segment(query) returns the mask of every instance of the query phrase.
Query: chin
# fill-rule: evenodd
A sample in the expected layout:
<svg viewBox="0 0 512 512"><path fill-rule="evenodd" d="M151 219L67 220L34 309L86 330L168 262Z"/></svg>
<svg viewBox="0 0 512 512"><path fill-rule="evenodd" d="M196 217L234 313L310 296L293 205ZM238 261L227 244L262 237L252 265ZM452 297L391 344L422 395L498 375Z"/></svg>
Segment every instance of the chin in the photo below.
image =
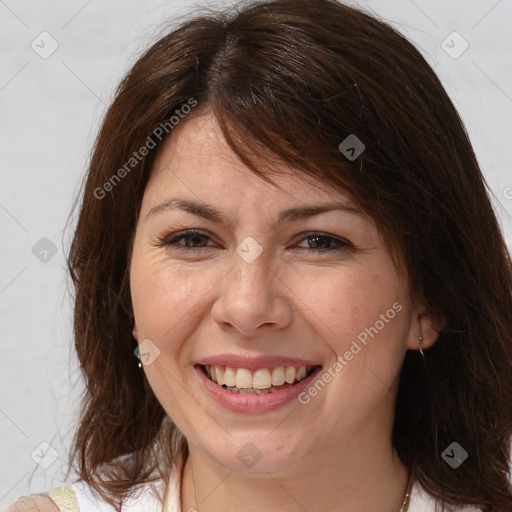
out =
<svg viewBox="0 0 512 512"><path fill-rule="evenodd" d="M289 436L281 434L283 439L276 439L280 434L272 433L273 439L269 441L269 431L256 435L230 436L223 449L219 449L220 443L205 451L206 455L228 471L243 474L275 473L284 472L296 465L305 455L305 446L300 450L290 443Z"/></svg>

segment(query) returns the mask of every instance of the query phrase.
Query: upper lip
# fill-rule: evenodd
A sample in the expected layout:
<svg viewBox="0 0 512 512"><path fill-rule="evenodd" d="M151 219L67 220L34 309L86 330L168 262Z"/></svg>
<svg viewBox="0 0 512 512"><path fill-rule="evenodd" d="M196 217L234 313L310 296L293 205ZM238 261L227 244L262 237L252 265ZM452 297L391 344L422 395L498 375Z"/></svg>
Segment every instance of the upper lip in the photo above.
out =
<svg viewBox="0 0 512 512"><path fill-rule="evenodd" d="M243 368L251 370L266 368L284 367L317 366L321 366L318 362L314 361L282 356L263 355L261 356L247 357L231 354L220 354L203 358L195 363L200 365L219 366L225 366L237 368Z"/></svg>

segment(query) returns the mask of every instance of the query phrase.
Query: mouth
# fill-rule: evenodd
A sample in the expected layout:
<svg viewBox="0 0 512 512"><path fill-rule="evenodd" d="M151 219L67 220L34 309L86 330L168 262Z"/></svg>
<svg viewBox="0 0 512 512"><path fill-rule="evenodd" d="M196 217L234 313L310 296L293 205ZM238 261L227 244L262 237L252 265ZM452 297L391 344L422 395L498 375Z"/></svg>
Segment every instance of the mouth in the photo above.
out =
<svg viewBox="0 0 512 512"><path fill-rule="evenodd" d="M201 365L199 366L205 376L212 382L226 390L234 394L249 395L256 395L269 394L295 386L300 382L308 377L322 366L318 365L310 366L281 366L270 368L249 369L245 368L238 368L220 365Z"/></svg>

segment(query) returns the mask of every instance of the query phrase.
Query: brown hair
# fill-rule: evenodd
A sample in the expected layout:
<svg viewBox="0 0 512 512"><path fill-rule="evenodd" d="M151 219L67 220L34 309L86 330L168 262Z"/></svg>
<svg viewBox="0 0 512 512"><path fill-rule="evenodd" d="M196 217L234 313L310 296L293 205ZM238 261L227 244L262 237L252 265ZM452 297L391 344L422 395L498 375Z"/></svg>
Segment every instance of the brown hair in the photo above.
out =
<svg viewBox="0 0 512 512"><path fill-rule="evenodd" d="M95 143L68 262L75 289L75 343L86 386L82 412L70 459L81 478L117 507L137 484L166 476L178 450L186 456L186 442L157 401L133 354L133 316L129 287L131 243L144 190L161 141L154 134L168 120L192 99L215 114L231 147L255 173L270 182L259 164L269 154L302 172L346 193L375 220L396 262L403 262L414 296L422 298L442 327L436 344L425 352L426 364L416 350L406 352L397 399L392 445L415 478L443 504L475 504L490 512L512 511L512 494L507 477L512 419L511 267L508 253L488 197L486 186L462 122L440 82L419 52L398 32L376 18L332 0L274 0L250 4L233 13L208 13L185 22L153 45L134 65L118 88ZM456 440L470 454L467 460L455 471L440 457L444 449ZM337 146L352 133L365 144L365 151L352 162L341 153ZM126 165L134 153L147 144L150 136L157 146L141 159Z"/></svg>

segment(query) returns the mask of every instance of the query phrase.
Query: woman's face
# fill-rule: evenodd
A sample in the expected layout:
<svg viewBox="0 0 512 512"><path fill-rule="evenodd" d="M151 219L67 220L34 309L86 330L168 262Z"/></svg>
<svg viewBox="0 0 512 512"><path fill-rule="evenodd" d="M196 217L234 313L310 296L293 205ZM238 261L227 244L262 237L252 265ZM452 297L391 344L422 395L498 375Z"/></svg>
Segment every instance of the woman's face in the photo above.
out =
<svg viewBox="0 0 512 512"><path fill-rule="evenodd" d="M139 342L143 368L157 399L188 440L189 447L230 470L261 471L287 470L297 463L333 455L339 456L357 439L390 441L397 381L406 349L418 347L418 310L409 298L408 285L399 276L373 222L355 207L345 195L300 177L299 173L280 165L285 174L271 176L281 189L263 181L240 163L224 141L213 117L209 113L179 124L159 154L144 195L135 237L130 272L132 298L136 324L134 333ZM224 388L205 375L208 370L225 383Z"/></svg>

